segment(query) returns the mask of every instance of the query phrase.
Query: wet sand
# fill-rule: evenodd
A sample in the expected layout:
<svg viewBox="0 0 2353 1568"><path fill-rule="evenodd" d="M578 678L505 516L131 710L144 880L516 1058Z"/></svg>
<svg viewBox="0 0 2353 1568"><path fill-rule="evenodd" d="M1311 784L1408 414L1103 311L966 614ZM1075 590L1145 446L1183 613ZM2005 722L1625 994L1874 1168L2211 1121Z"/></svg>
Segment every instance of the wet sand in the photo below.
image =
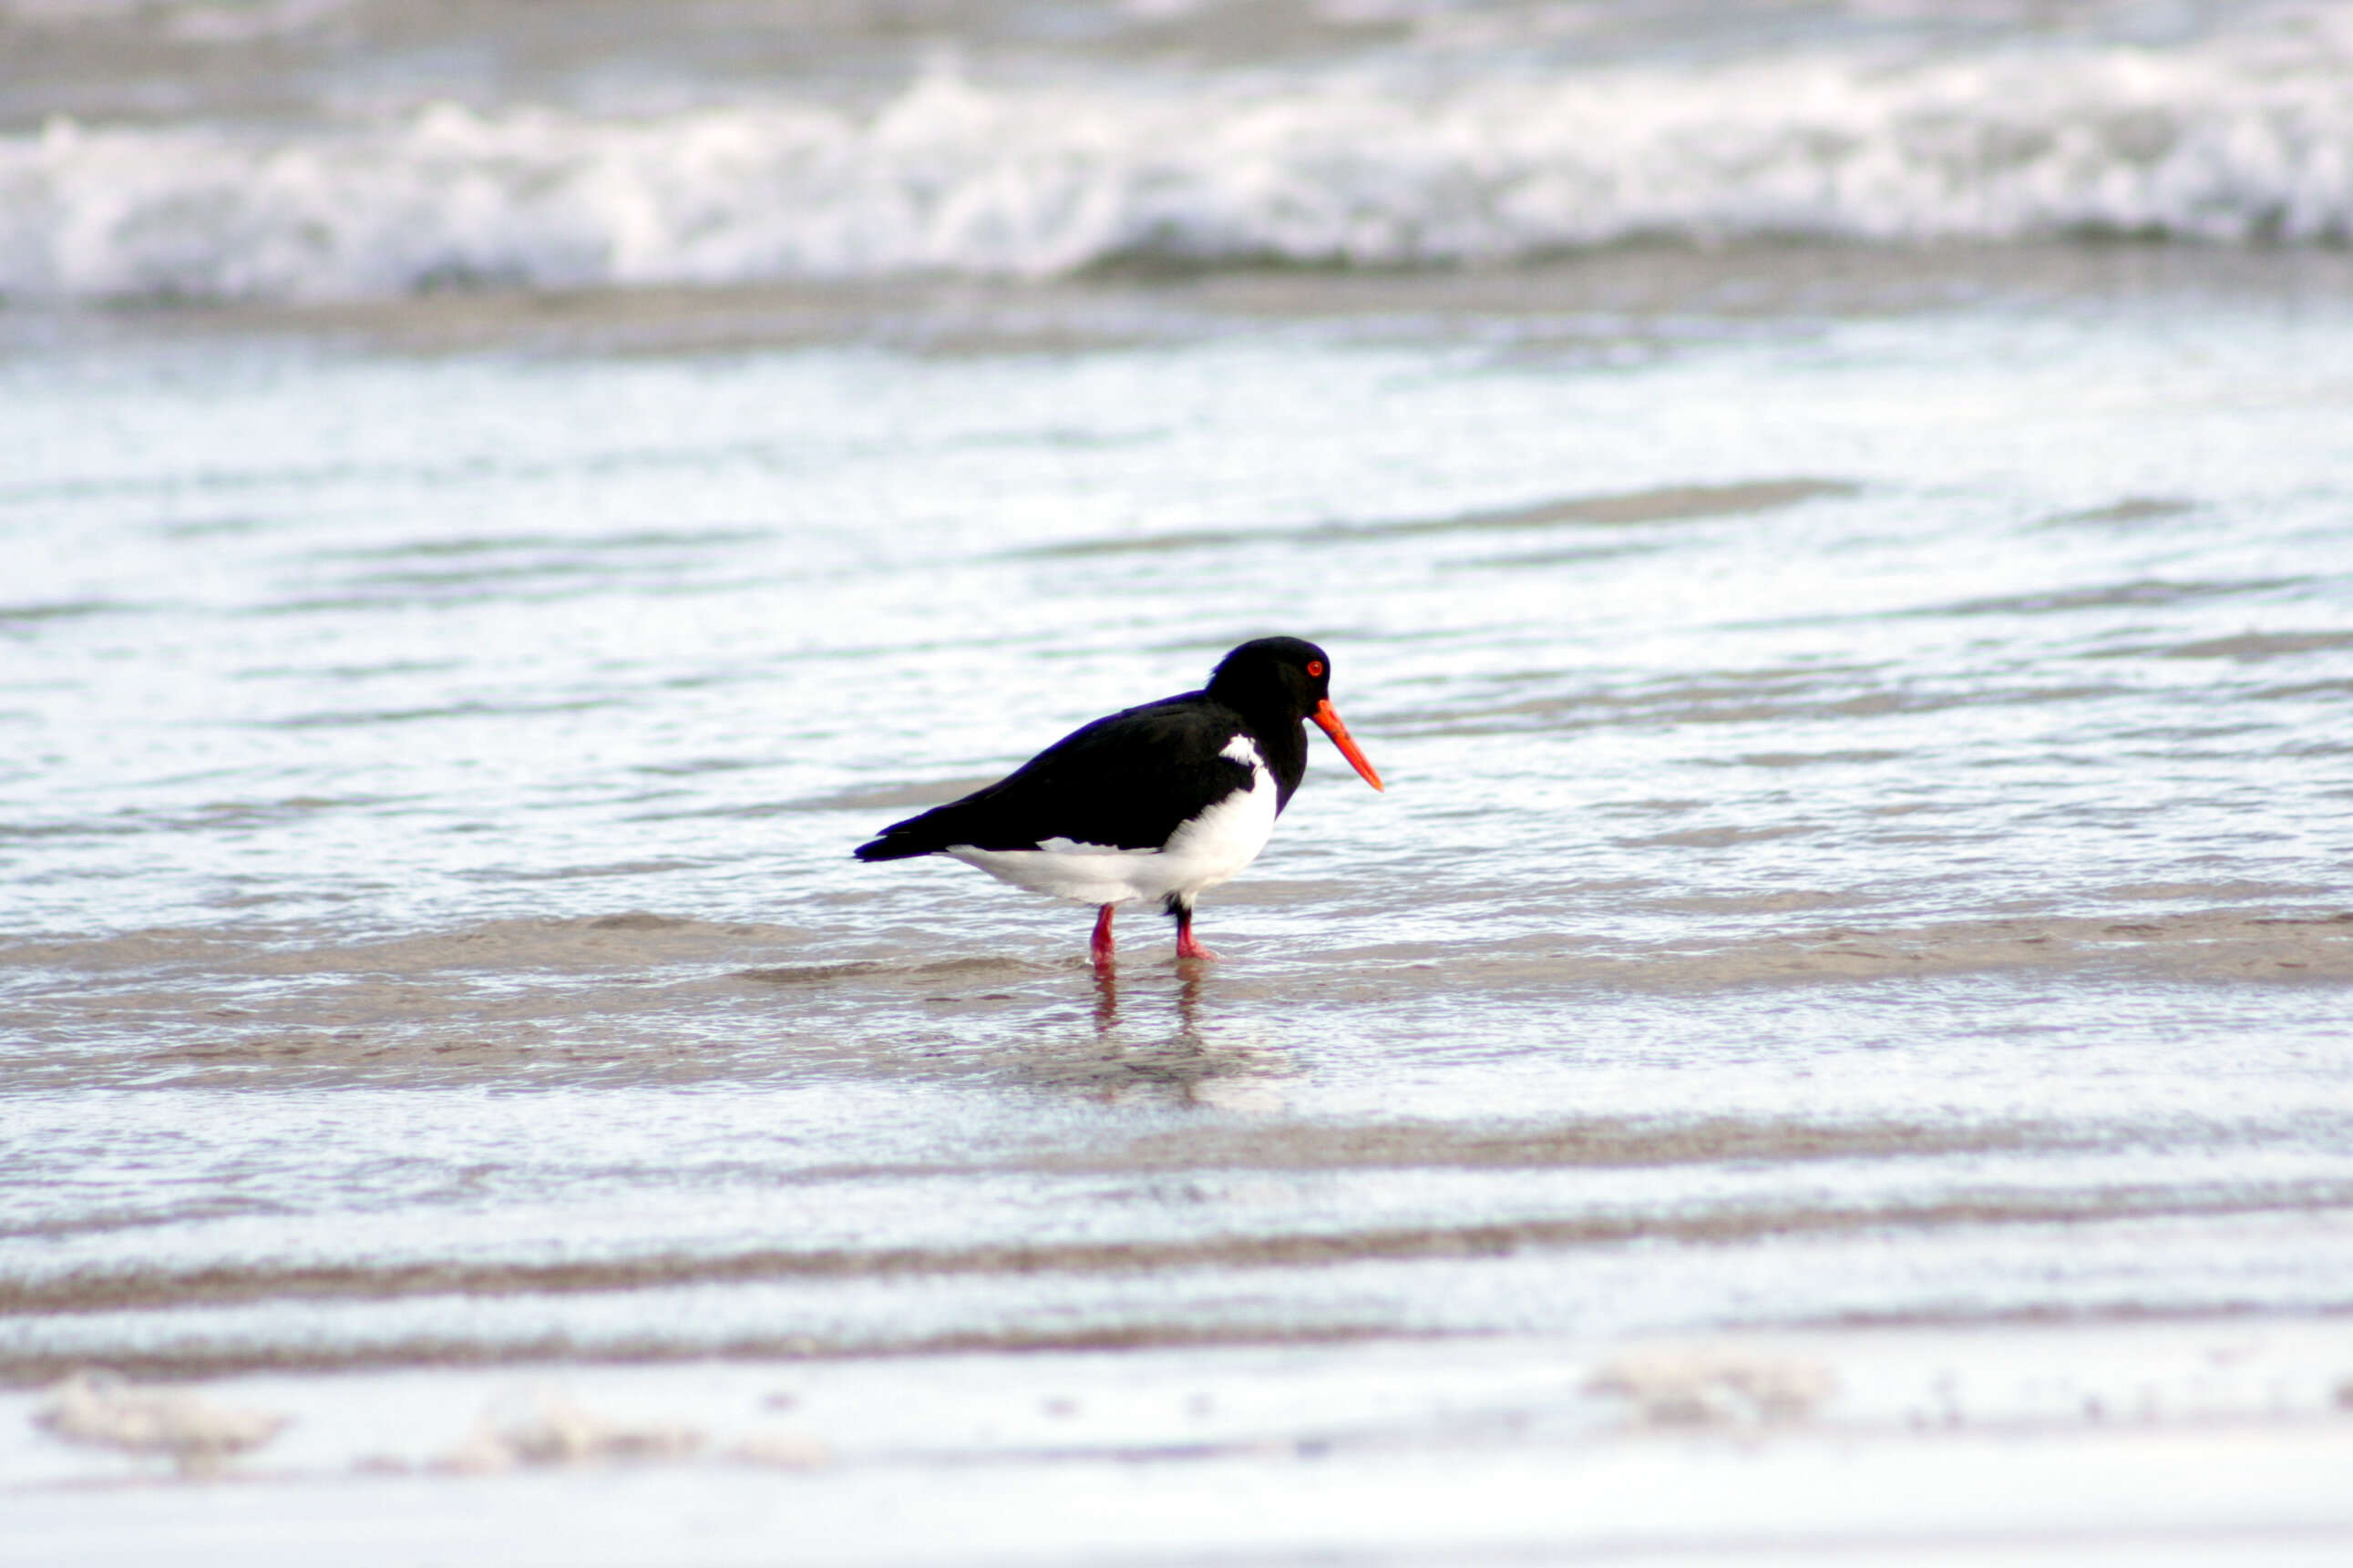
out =
<svg viewBox="0 0 2353 1568"><path fill-rule="evenodd" d="M265 1410L294 1419L269 1458L243 1465L244 1484L107 1487L104 1542L124 1558L228 1550L274 1562L325 1551L396 1563L491 1553L516 1564L776 1562L1804 1562L2041 1563L2337 1562L2352 1524L2341 1483L2349 1445L2343 1399L2309 1370L2348 1351L2342 1330L2219 1323L2189 1326L1741 1336L1608 1348L1529 1341L1027 1357L574 1373L526 1379L458 1373L227 1383L204 1389L215 1418ZM90 1561L87 1481L14 1492L2 1561ZM68 1481L77 1469L12 1437L9 1461ZM32 1401L0 1394L10 1426Z"/></svg>

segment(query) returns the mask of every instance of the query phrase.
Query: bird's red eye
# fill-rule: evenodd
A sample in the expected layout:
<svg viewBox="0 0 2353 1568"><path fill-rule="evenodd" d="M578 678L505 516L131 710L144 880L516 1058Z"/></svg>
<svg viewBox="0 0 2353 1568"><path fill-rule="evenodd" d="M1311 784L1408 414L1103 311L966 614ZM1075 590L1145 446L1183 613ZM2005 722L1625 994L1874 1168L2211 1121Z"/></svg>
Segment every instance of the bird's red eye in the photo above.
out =
<svg viewBox="0 0 2353 1568"><path fill-rule="evenodd" d="M1324 673L1324 666L1322 660L1310 660L1306 667L1307 673L1313 678L1321 678Z"/></svg>

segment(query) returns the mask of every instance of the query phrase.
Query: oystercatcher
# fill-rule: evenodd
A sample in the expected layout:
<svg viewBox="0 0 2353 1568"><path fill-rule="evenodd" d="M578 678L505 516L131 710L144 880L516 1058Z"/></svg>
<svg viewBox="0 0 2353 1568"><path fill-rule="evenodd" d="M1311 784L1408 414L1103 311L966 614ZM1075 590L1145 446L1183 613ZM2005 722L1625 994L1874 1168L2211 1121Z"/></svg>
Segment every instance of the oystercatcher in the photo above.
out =
<svg viewBox="0 0 2353 1568"><path fill-rule="evenodd" d="M1205 689L1130 709L1091 722L1046 749L1009 776L967 796L889 826L853 853L862 861L883 861L944 853L1025 889L1100 906L1091 952L1098 966L1113 960L1113 912L1124 902L1157 900L1176 923L1178 958L1211 958L1191 933L1198 894L1233 877L1258 855L1304 773L1307 745L1302 721L1312 718L1366 781L1379 791L1383 784L1342 722L1328 699L1330 658L1320 647L1294 637L1268 637L1242 644L1220 660Z"/></svg>

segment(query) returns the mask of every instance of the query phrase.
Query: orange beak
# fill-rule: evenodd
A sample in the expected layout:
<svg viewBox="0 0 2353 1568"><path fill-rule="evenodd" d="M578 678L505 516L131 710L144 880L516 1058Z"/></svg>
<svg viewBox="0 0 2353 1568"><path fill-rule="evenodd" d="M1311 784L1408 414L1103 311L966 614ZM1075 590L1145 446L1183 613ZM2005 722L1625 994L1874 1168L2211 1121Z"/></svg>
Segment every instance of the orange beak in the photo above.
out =
<svg viewBox="0 0 2353 1568"><path fill-rule="evenodd" d="M1330 738L1358 773L1377 791L1384 791L1384 786L1377 773L1357 746L1329 700L1319 700L1317 707L1309 716Z"/></svg>

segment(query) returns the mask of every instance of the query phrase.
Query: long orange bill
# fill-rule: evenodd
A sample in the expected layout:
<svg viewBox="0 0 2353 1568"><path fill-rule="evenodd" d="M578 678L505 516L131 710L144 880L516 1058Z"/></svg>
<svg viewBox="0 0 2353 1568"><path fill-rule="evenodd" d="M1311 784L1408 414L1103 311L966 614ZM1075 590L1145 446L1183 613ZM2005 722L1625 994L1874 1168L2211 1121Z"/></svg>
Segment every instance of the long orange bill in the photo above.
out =
<svg viewBox="0 0 2353 1568"><path fill-rule="evenodd" d="M1385 790L1382 782L1375 769L1357 746L1329 700L1321 700L1310 717L1330 738L1358 773L1377 791Z"/></svg>

